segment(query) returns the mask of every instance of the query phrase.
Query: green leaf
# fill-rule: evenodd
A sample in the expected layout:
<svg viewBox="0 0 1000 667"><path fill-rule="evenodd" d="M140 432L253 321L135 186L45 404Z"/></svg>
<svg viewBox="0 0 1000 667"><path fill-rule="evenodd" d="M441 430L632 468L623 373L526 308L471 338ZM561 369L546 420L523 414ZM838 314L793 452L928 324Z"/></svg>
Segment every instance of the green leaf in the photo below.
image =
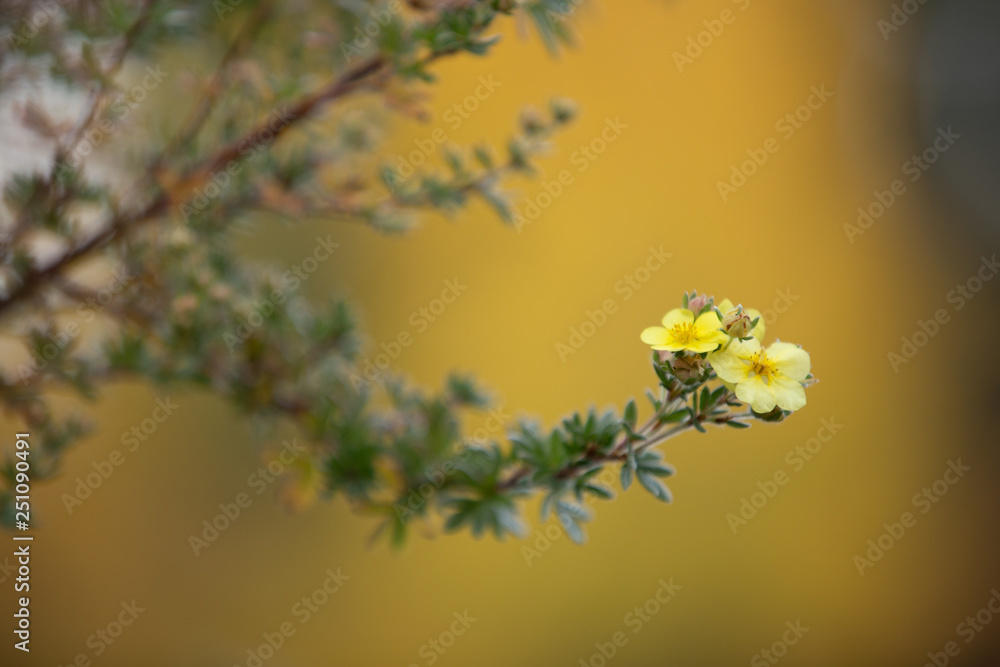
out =
<svg viewBox="0 0 1000 667"><path fill-rule="evenodd" d="M667 503L672 502L672 495L667 486L661 482L657 477L645 470L640 469L637 473L637 478L641 485L655 497L660 500Z"/></svg>
<svg viewBox="0 0 1000 667"><path fill-rule="evenodd" d="M604 500L610 500L614 498L613 492L605 487L595 484L585 484L580 487L583 490Z"/></svg>
<svg viewBox="0 0 1000 667"><path fill-rule="evenodd" d="M551 492L546 495L541 504L540 511L540 517L542 521L547 520L555 503L558 499L561 489L551 491Z"/></svg>
<svg viewBox="0 0 1000 667"><path fill-rule="evenodd" d="M663 416L659 420L660 424L673 423L680 422L690 414L689 408L685 407Z"/></svg>
<svg viewBox="0 0 1000 667"><path fill-rule="evenodd" d="M455 511L446 519L445 530L452 533L464 526L469 526L474 537L480 537L488 530L493 531L497 539L503 539L508 533L519 537L526 532L525 527L518 515L513 501L503 496L492 496L484 498L464 498L450 499L447 504L453 507Z"/></svg>
<svg viewBox="0 0 1000 667"><path fill-rule="evenodd" d="M630 429L634 429L637 419L637 407L634 399L630 399L627 404L624 413L624 420Z"/></svg>
<svg viewBox="0 0 1000 667"><path fill-rule="evenodd" d="M654 410L659 410L661 406L661 403L652 392L648 387L646 390L646 395L648 399L654 408Z"/></svg>
<svg viewBox="0 0 1000 667"><path fill-rule="evenodd" d="M647 449L640 454L637 459L637 470L661 477L667 477L675 474L675 469L670 465L663 462L663 456L662 452L652 449Z"/></svg>
<svg viewBox="0 0 1000 667"><path fill-rule="evenodd" d="M476 145L473 150L475 158L483 168L488 170L493 168L494 162L491 148L487 145Z"/></svg>
<svg viewBox="0 0 1000 667"><path fill-rule="evenodd" d="M663 386L669 388L671 383L671 379L667 372L667 367L663 364L658 363L654 363L654 370L660 381Z"/></svg>
<svg viewBox="0 0 1000 667"><path fill-rule="evenodd" d="M703 425L702 425L697 412L693 409L689 408L689 413L691 418L691 422L694 427L699 431L703 433L707 432Z"/></svg>
<svg viewBox="0 0 1000 667"><path fill-rule="evenodd" d="M560 522L567 534L574 543L581 544L585 541L585 535L579 523L590 520L590 514L584 507L563 501L557 501L557 516Z"/></svg>
<svg viewBox="0 0 1000 667"><path fill-rule="evenodd" d="M631 485L633 477L633 470L631 466L626 463L621 466L620 477L623 491L626 491Z"/></svg>

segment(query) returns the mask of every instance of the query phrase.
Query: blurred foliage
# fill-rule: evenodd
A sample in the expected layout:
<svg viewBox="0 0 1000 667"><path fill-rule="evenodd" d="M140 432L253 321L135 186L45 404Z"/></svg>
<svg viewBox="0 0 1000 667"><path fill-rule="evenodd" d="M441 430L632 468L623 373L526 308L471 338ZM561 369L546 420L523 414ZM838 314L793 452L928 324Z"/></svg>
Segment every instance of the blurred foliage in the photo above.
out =
<svg viewBox="0 0 1000 667"><path fill-rule="evenodd" d="M53 397L66 390L93 401L104 383L131 379L196 386L227 398L240 411L291 424L311 443L305 468L319 471L323 495L341 494L381 519L380 534L401 545L414 521L440 517L446 530L520 534L518 497L540 492L543 515L555 510L570 537L582 541L586 497L609 499L613 493L594 479L605 466L619 465L623 489L635 479L657 499L671 500L663 479L673 472L652 446L680 432L712 423L744 428L751 413L730 411L740 404L709 370L692 380L689 361L682 372L654 357L659 389L650 395L654 416L640 428L633 401L622 414L589 412L572 415L550 431L526 422L512 429L509 446L462 440L462 414L489 407L488 396L469 378L451 377L437 394L414 390L398 379L372 380L359 365L359 336L350 306L338 298L315 305L296 293L308 274L258 265L235 252L232 233L261 211L296 220L313 218L355 221L385 234L410 230L428 208L453 213L478 196L510 223L512 206L500 185L509 174L533 174L533 160L576 112L570 101L554 100L546 113L527 109L503 151L483 145L448 150L439 171L386 164L379 157L378 112L421 118L419 91L434 82L433 63L443 58L487 55L496 44L493 22L509 17L530 23L552 53L572 41L569 20L579 2L566 0L448 0L297 2L240 1L10 2L0 5L0 94L12 94L39 82L68 90L84 99L78 120L60 123L44 105L30 100L20 105L23 127L54 147L51 168L19 173L6 183L0 247L0 325L24 343L25 361L5 371L0 402L33 435L32 480L53 476L67 446L88 432L85 418L54 408ZM116 132L117 124L160 85L191 99L181 117L131 119L131 132ZM163 72L156 63L181 50L207 51L214 68L182 75ZM14 475L13 458L3 466L2 514L9 519ZM314 258L325 262L337 244L318 238ZM102 154L124 166L111 174L93 166ZM101 345L81 345L85 332L100 334Z"/></svg>

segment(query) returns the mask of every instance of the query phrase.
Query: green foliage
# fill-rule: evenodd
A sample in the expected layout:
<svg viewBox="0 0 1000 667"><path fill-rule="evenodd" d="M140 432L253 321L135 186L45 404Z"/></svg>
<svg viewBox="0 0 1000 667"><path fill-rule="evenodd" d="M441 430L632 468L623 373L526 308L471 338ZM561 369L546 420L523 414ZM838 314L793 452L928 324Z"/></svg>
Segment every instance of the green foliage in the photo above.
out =
<svg viewBox="0 0 1000 667"><path fill-rule="evenodd" d="M694 357L653 358L658 391L650 392L653 416L640 427L638 406L572 414L550 431L527 421L512 427L508 443L463 441L462 423L491 406L488 394L469 376L452 376L437 394L415 389L399 378L363 379L359 356L363 338L349 303L336 297L315 304L301 293L308 274L252 262L235 251L234 233L247 231L264 214L361 223L379 232L408 231L426 209L456 214L477 196L510 222L512 205L500 185L509 174L534 174L534 161L550 139L576 116L573 103L556 98L545 113L527 109L502 151L485 144L443 150L440 166L403 174L378 152L385 108L420 118L415 92L434 80L434 63L443 58L486 54L497 44L496 23L510 14L529 18L551 52L572 41L568 20L580 3L571 0L429 2L311 2L290 4L258 2L115 2L93 12L89 3L50 3L60 17L29 31L30 2L0 10L9 34L0 45L0 96L21 78L46 70L51 81L91 95L90 105L76 127L58 127L38 106L26 106L24 128L56 141L56 159L48 172L16 174L6 185L3 198L12 215L0 245L0 326L22 338L27 358L0 383L1 406L33 435L33 482L56 475L64 449L87 433L86 420L51 407L53 393L67 389L90 401L110 382L141 380L215 393L241 413L292 428L309 443L308 458L327 497L339 495L381 519L378 534L401 546L417 521L499 537L524 534L519 499L538 495L543 519L554 513L572 540L582 543L591 501L615 497L600 473L617 465L623 490L634 481L660 501L672 500L664 479L674 474L654 446L681 432L713 424L745 428L748 414L730 412L739 404ZM154 115L157 105L121 105L137 82L125 74L191 49L215 69L187 74L183 111ZM90 167L93 150L115 154L131 180L123 184ZM111 284L86 285L77 269L91 259L110 267ZM9 459L0 470L0 509L9 519L14 464ZM181 76L173 74L147 95L178 96ZM104 334L98 346L78 346L79 336L99 323ZM41 260L37 244L58 238L61 254ZM130 127L158 129L136 133L117 124L116 114L128 108ZM101 144L81 150L93 128L103 128ZM336 257L336 248L320 239L314 252ZM82 226L83 215L100 223Z"/></svg>

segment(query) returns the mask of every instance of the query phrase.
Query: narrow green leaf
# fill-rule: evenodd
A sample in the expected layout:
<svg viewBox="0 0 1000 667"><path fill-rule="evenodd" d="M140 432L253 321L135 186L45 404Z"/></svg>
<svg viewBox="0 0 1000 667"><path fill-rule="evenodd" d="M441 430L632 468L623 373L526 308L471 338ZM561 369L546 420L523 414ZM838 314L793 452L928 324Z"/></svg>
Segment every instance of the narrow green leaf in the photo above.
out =
<svg viewBox="0 0 1000 667"><path fill-rule="evenodd" d="M633 469L627 464L623 464L620 471L621 483L623 491L626 491L631 485L633 477Z"/></svg>
<svg viewBox="0 0 1000 667"><path fill-rule="evenodd" d="M624 413L624 420L630 429L634 429L637 419L637 408L634 399L630 399L627 404Z"/></svg>
<svg viewBox="0 0 1000 667"><path fill-rule="evenodd" d="M672 495L667 486L661 482L657 477L643 470L637 471L637 478L641 485L655 497L660 500L667 503L672 502Z"/></svg>

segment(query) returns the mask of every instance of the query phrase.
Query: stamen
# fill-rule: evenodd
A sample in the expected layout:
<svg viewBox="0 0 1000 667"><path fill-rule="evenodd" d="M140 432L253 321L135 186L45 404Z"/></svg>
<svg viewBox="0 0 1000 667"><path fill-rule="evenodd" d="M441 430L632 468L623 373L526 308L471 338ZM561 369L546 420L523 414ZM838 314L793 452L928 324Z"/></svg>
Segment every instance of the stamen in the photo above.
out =
<svg viewBox="0 0 1000 667"><path fill-rule="evenodd" d="M774 375L776 369L772 361L768 359L764 351L760 351L753 354L750 362L753 373L762 377L766 380Z"/></svg>
<svg viewBox="0 0 1000 667"><path fill-rule="evenodd" d="M696 337L696 332L693 324L689 323L681 323L674 325L671 329L671 335L673 338L675 343L681 345L687 345L694 341Z"/></svg>

